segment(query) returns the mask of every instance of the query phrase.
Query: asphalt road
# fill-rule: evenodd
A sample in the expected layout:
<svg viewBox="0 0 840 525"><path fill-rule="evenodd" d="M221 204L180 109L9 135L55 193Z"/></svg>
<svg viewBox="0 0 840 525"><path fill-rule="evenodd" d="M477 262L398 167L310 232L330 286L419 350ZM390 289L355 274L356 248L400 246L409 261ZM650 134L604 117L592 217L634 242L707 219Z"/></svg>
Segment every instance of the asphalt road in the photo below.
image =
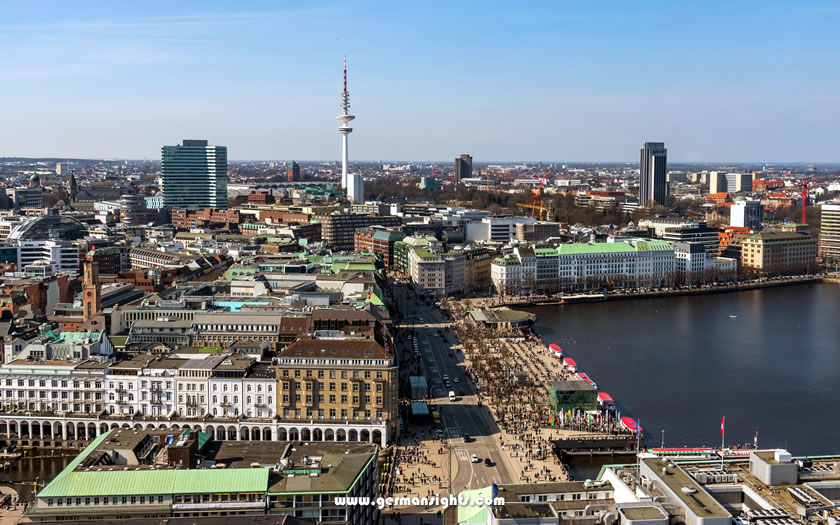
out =
<svg viewBox="0 0 840 525"><path fill-rule="evenodd" d="M446 440L452 448L453 480L453 494L465 489L486 487L493 483L511 483L513 479L502 458L498 437L490 437L498 431L486 406L479 407L473 386L464 374L463 354L455 348L458 344L456 337L443 320L441 311L433 306L428 306L411 297L403 286L399 286L396 291L401 303L402 312L413 317L402 325L413 327L418 340L426 374L432 394L431 404L439 409ZM465 394L452 403L447 395L449 391L460 392ZM480 463L473 463L470 458L475 453L480 459ZM483 460L489 456L494 466L486 466ZM469 444L463 440L466 433L472 438ZM449 379L451 386L445 387L445 375ZM444 476L449 475L444 466Z"/></svg>

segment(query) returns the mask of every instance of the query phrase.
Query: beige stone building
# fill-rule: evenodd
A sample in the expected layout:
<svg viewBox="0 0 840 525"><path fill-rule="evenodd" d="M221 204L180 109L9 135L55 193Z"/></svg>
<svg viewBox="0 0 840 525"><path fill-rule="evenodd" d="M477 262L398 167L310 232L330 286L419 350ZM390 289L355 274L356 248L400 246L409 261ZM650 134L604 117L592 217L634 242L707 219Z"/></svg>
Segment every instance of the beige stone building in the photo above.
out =
<svg viewBox="0 0 840 525"><path fill-rule="evenodd" d="M375 339L373 327L356 331L348 328L344 331L324 330L302 337L277 354L277 414L284 423L299 421L314 424L312 440L341 441L368 441L379 442L384 446L394 432L398 419L398 368L394 355Z"/></svg>
<svg viewBox="0 0 840 525"><path fill-rule="evenodd" d="M778 231L770 230L746 237L741 242L741 258L742 272L766 275L785 275L807 273L813 272L816 268L817 244L816 240L808 233L789 231Z"/></svg>

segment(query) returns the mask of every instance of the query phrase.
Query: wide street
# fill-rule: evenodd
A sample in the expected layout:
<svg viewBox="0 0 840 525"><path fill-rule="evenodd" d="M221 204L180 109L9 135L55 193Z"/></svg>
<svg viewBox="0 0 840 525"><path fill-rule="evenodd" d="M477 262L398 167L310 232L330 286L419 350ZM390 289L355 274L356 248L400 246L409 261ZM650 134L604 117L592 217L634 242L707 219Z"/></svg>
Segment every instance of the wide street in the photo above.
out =
<svg viewBox="0 0 840 525"><path fill-rule="evenodd" d="M452 469L452 492L457 493L464 489L485 487L493 483L508 483L514 480L509 469L507 456L501 452L499 439L500 433L488 408L479 405L473 382L464 374L464 358L458 347L458 341L442 317L441 311L433 305L429 306L419 300L403 286L397 286L394 290L401 309L408 317L403 323L403 327L412 329L419 342L423 366L431 391L430 405L440 412L445 441L449 445ZM441 470L445 480L451 475L444 464ZM457 401L449 401L449 391L455 391ZM472 454L476 454L481 462L475 464L471 460ZM493 466L486 465L484 459L489 457ZM451 387L445 387L446 378L450 381ZM465 442L465 436L471 437L469 442Z"/></svg>

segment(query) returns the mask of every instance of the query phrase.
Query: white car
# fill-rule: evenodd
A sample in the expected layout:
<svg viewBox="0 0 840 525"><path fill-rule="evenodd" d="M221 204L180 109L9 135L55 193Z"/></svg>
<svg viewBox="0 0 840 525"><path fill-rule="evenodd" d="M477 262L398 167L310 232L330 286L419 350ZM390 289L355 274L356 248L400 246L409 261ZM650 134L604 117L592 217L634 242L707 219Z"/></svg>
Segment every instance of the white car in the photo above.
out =
<svg viewBox="0 0 840 525"><path fill-rule="evenodd" d="M480 460L477 455L478 454L472 454L471 457L471 462L474 463L479 463L480 461Z"/></svg>
<svg viewBox="0 0 840 525"><path fill-rule="evenodd" d="M455 377L452 381L457 384L458 382L459 384L459 378Z"/></svg>

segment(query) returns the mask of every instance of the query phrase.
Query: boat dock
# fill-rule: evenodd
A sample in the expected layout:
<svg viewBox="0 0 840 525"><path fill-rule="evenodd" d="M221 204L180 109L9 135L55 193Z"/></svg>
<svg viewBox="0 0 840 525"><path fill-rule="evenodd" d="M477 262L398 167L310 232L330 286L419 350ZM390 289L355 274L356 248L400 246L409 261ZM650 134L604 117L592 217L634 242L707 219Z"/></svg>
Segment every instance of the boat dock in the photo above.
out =
<svg viewBox="0 0 840 525"><path fill-rule="evenodd" d="M635 436L624 435L606 436L602 434L582 436L553 440L552 445L555 454L560 458L572 456L600 456L633 455L637 450L637 441ZM638 450L644 450L644 439L638 445Z"/></svg>

